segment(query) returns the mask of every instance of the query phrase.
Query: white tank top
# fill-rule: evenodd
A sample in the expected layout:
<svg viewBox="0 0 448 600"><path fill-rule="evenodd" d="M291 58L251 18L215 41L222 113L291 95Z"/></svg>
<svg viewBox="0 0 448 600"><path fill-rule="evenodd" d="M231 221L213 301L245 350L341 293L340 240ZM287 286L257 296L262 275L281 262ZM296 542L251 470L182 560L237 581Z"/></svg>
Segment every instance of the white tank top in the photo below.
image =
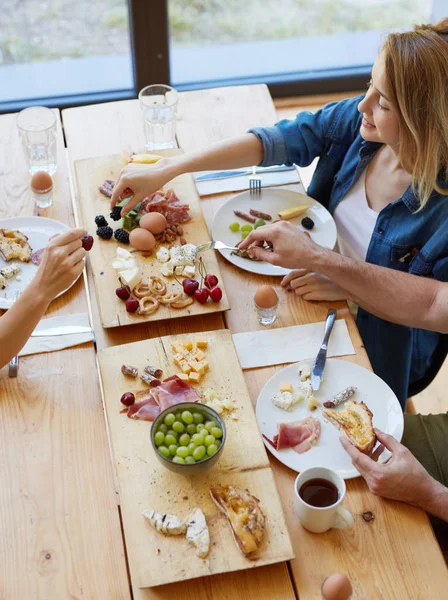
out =
<svg viewBox="0 0 448 600"><path fill-rule="evenodd" d="M344 256L358 260L365 260L368 248L375 226L378 214L368 206L365 188L365 169L355 184L338 205L333 215L337 227L338 241L335 250Z"/></svg>

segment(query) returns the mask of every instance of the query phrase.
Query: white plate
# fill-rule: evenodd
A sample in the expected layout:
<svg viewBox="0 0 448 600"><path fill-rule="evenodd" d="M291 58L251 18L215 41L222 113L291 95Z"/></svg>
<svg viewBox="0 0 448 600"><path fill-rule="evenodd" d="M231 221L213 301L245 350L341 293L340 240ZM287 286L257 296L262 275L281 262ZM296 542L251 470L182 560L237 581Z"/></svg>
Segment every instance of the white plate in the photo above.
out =
<svg viewBox="0 0 448 600"><path fill-rule="evenodd" d="M298 421L310 415L321 421L321 435L316 445L303 454L298 454L291 449L277 451L263 438L266 448L281 462L296 472L315 466L324 466L334 470L346 480L360 475L339 441L340 432L322 417L322 407L312 412L308 411L306 399L290 412L281 409L272 404L272 399L278 391L281 382L291 382L295 389L299 389L298 363L288 366L277 373L265 384L257 400L256 415L261 432L272 440L277 431L277 423ZM403 413L397 397L385 382L372 372L356 364L336 359L327 359L324 375L319 391L314 395L322 403L348 386L357 386L357 392L352 398L356 401L363 401L373 413L373 425L401 441L404 425ZM344 403L338 409L343 410ZM312 360L306 361L311 366Z"/></svg>
<svg viewBox="0 0 448 600"><path fill-rule="evenodd" d="M308 232L316 243L326 248L333 249L337 240L337 231L335 223L330 213L317 201L309 197L294 191L277 188L262 188L260 198L251 200L249 190L233 197L220 208L215 215L212 226L212 239L221 241L227 245L234 246L241 240L241 232L234 233L229 229L229 225L234 222L238 222L242 225L249 223L233 214L235 209L247 213L252 208L270 214L276 220L279 211L288 208L305 204L311 205L307 212L289 222L296 224L302 231L306 231L301 225L301 220L308 215L315 223L314 228ZM284 276L290 270L263 262L252 261L233 255L228 250L221 250L221 254L233 264L249 272L273 276Z"/></svg>
<svg viewBox="0 0 448 600"><path fill-rule="evenodd" d="M56 234L60 234L70 229L68 226L55 220L42 217L33 216L29 217L14 217L0 220L0 228L4 228L14 230L19 230L29 238L29 242L33 252L46 246L50 237ZM22 292L34 276L38 267L31 262L27 263L23 263L17 260L6 262L0 256L0 269L15 262L20 266L21 270L20 276L23 281L19 281L15 278L7 281L7 287L0 291L0 309L9 309L14 304L16 291Z"/></svg>

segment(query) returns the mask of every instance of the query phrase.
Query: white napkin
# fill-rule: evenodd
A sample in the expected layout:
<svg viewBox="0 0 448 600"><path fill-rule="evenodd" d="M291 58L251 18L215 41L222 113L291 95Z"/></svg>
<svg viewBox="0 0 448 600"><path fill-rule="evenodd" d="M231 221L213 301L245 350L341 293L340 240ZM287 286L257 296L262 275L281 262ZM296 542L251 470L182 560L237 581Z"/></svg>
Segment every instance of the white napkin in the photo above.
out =
<svg viewBox="0 0 448 600"><path fill-rule="evenodd" d="M249 175L216 180L195 182L199 195L202 196L227 192L234 192L249 189ZM261 179L261 188L297 183L300 183L300 178L297 169L277 172L257 172L255 177ZM209 173L207 171L201 174Z"/></svg>
<svg viewBox="0 0 448 600"><path fill-rule="evenodd" d="M325 322L304 325L234 334L233 337L241 367L245 369L297 362L305 359L314 358L317 354L323 339ZM331 333L327 357L355 354L345 320L337 320Z"/></svg>
<svg viewBox="0 0 448 600"><path fill-rule="evenodd" d="M30 338L19 354L21 356L54 351L82 344L89 341L94 340L94 331L89 332L56 336L38 337ZM34 331L37 332L42 329L55 328L61 326L72 326L76 325L90 327L88 313L81 313L56 317L52 317L41 320Z"/></svg>

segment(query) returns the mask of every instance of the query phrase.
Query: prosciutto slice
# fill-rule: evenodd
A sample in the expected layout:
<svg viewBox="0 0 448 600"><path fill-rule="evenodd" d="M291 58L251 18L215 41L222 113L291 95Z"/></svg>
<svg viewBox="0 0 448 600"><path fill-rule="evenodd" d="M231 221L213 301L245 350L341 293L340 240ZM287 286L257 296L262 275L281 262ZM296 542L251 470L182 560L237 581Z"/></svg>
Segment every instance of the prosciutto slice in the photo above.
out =
<svg viewBox="0 0 448 600"><path fill-rule="evenodd" d="M160 408L151 393L151 390L144 390L136 394L137 403L136 402L128 408L127 414L128 418L137 420L152 421L161 413Z"/></svg>
<svg viewBox="0 0 448 600"><path fill-rule="evenodd" d="M162 384L157 387L150 390L150 392L161 411L180 403L187 402L198 402L200 397L196 390L178 377L177 374L164 380Z"/></svg>
<svg viewBox="0 0 448 600"><path fill-rule="evenodd" d="M319 421L313 417L310 416L300 421L279 424L278 433L273 440L277 450L281 450L290 448L299 454L306 452L316 443L320 436L321 430L321 425Z"/></svg>
<svg viewBox="0 0 448 600"><path fill-rule="evenodd" d="M188 212L190 208L188 204L182 204L173 189L169 189L166 193L162 190L158 190L143 200L139 212L141 214L145 214L151 212L159 212L165 216L169 225L175 225L187 223L191 218Z"/></svg>
<svg viewBox="0 0 448 600"><path fill-rule="evenodd" d="M43 255L45 251L45 248L41 248L32 253L31 260L32 261L34 265L39 266L41 263Z"/></svg>

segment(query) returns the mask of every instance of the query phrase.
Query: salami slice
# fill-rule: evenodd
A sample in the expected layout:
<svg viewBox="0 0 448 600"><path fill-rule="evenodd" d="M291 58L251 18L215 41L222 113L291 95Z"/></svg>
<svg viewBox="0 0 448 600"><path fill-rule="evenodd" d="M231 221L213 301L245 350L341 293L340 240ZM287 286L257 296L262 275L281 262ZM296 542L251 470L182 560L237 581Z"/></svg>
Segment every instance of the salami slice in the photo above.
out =
<svg viewBox="0 0 448 600"><path fill-rule="evenodd" d="M42 257L45 250L45 248L41 248L32 253L31 260L36 266L39 266L41 263Z"/></svg>

